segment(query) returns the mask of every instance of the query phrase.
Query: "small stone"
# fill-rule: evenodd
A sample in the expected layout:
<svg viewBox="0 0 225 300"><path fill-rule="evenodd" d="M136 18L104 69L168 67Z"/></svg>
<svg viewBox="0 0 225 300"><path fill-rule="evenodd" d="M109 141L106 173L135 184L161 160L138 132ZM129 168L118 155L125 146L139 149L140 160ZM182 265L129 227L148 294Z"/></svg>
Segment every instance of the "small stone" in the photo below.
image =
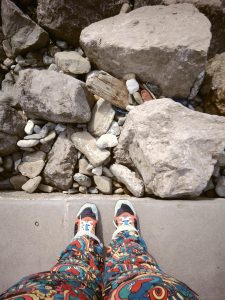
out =
<svg viewBox="0 0 225 300"><path fill-rule="evenodd" d="M49 142L55 139L56 135L56 132L55 131L51 131L45 138L41 139L40 140L41 143L44 144Z"/></svg>
<svg viewBox="0 0 225 300"><path fill-rule="evenodd" d="M100 176L102 175L103 170L102 166L100 166L92 169L92 173L95 175Z"/></svg>
<svg viewBox="0 0 225 300"><path fill-rule="evenodd" d="M73 188L77 188L78 189L79 188L79 184L76 182L73 183Z"/></svg>
<svg viewBox="0 0 225 300"><path fill-rule="evenodd" d="M57 52L55 55L55 61L58 67L62 70L67 73L78 74L85 74L91 71L91 66L89 60L81 56L78 52L74 51L64 51L62 52Z"/></svg>
<svg viewBox="0 0 225 300"><path fill-rule="evenodd" d="M119 136L121 132L119 125L116 121L113 121L108 131L107 130L107 134L112 134L116 136Z"/></svg>
<svg viewBox="0 0 225 300"><path fill-rule="evenodd" d="M17 63L14 69L14 73L19 74L19 73L22 69L22 67L18 64Z"/></svg>
<svg viewBox="0 0 225 300"><path fill-rule="evenodd" d="M17 143L18 146L24 148L28 148L33 147L39 144L39 140L19 140Z"/></svg>
<svg viewBox="0 0 225 300"><path fill-rule="evenodd" d="M55 62L53 57L47 56L49 55L44 55L43 57L43 61L44 65L49 66Z"/></svg>
<svg viewBox="0 0 225 300"><path fill-rule="evenodd" d="M39 184L38 189L39 190L46 193L50 193L54 191L54 188L51 186L43 184Z"/></svg>
<svg viewBox="0 0 225 300"><path fill-rule="evenodd" d="M144 185L143 181L136 177L136 176L135 172L133 172L126 167L122 165L116 164L114 164L110 166L110 170L119 182L123 183L132 194L136 197L142 197L144 194Z"/></svg>
<svg viewBox="0 0 225 300"><path fill-rule="evenodd" d="M13 56L12 49L10 43L9 44L8 40L3 40L2 45L5 53L7 57L12 58Z"/></svg>
<svg viewBox="0 0 225 300"><path fill-rule="evenodd" d="M83 194L87 194L87 187L85 186L80 186L79 188L79 192Z"/></svg>
<svg viewBox="0 0 225 300"><path fill-rule="evenodd" d="M89 187L91 186L91 179L89 177L85 175L80 173L76 173L73 177L75 181L79 183L79 185Z"/></svg>
<svg viewBox="0 0 225 300"><path fill-rule="evenodd" d="M211 174L215 177L219 177L220 175L220 168L217 164L216 166L215 164L213 174Z"/></svg>
<svg viewBox="0 0 225 300"><path fill-rule="evenodd" d="M66 126L62 124L57 124L55 128L56 133L58 134L65 131L66 130Z"/></svg>
<svg viewBox="0 0 225 300"><path fill-rule="evenodd" d="M41 176L39 176L28 180L22 187L22 189L28 193L33 193L38 187L42 179Z"/></svg>
<svg viewBox="0 0 225 300"><path fill-rule="evenodd" d="M92 172L90 172L92 171L88 169L89 162L84 158L83 158L79 160L79 173L90 176L93 176Z"/></svg>
<svg viewBox="0 0 225 300"><path fill-rule="evenodd" d="M21 175L15 175L17 176L13 176L10 178L10 182L15 190L22 190L22 187L28 180L25 176Z"/></svg>
<svg viewBox="0 0 225 300"><path fill-rule="evenodd" d="M119 189L114 190L114 194L123 194L124 192L125 191L121 188L117 188Z"/></svg>
<svg viewBox="0 0 225 300"><path fill-rule="evenodd" d="M34 124L32 120L28 120L27 124L26 125L24 130L26 134L31 135L33 132L35 124Z"/></svg>
<svg viewBox="0 0 225 300"><path fill-rule="evenodd" d="M126 118L127 117L119 117L118 120L118 124L119 126L123 126L124 122L125 124Z"/></svg>
<svg viewBox="0 0 225 300"><path fill-rule="evenodd" d="M33 162L22 162L18 167L19 172L23 175L29 178L33 178L39 175L43 169L45 165L45 162L41 160Z"/></svg>
<svg viewBox="0 0 225 300"><path fill-rule="evenodd" d="M88 131L95 136L101 136L101 135L106 133L112 123L113 119L115 115L115 112L110 103L101 98L96 102L96 103L92 111L92 116L90 121L88 125Z"/></svg>
<svg viewBox="0 0 225 300"><path fill-rule="evenodd" d="M0 168L0 173L4 172L4 169L1 165Z"/></svg>
<svg viewBox="0 0 225 300"><path fill-rule="evenodd" d="M117 188L121 188L122 186L119 182L115 181L113 181L113 186Z"/></svg>
<svg viewBox="0 0 225 300"><path fill-rule="evenodd" d="M88 188L88 193L93 194L98 194L99 192L97 188L95 187L92 187Z"/></svg>
<svg viewBox="0 0 225 300"><path fill-rule="evenodd" d="M102 135L97 141L96 144L99 149L111 148L116 146L118 145L118 141L116 136L112 134L106 134Z"/></svg>
<svg viewBox="0 0 225 300"><path fill-rule="evenodd" d="M54 56L56 53L61 51L61 49L55 45L49 45L48 50L49 55L52 57L54 57Z"/></svg>
<svg viewBox="0 0 225 300"><path fill-rule="evenodd" d="M70 194L75 194L79 193L79 189L77 188L72 188L68 189L67 193Z"/></svg>
<svg viewBox="0 0 225 300"><path fill-rule="evenodd" d="M122 8L121 6L120 14L127 13L131 11L131 8L129 4L127 3L123 3Z"/></svg>
<svg viewBox="0 0 225 300"><path fill-rule="evenodd" d="M217 194L219 197L223 197L224 199L225 195L225 176L220 176L217 182L216 189L215 189Z"/></svg>
<svg viewBox="0 0 225 300"><path fill-rule="evenodd" d="M60 70L56 64L54 63L52 63L48 68L48 70L59 72Z"/></svg>
<svg viewBox="0 0 225 300"><path fill-rule="evenodd" d="M59 40L56 41L56 46L57 46L62 49L64 50L68 48L68 46L67 42Z"/></svg>
<svg viewBox="0 0 225 300"><path fill-rule="evenodd" d="M95 167L99 166L104 164L104 163L110 156L110 152L106 150L102 150L97 147L95 138L91 136L88 132L77 132L73 134L72 133L71 139L77 149L86 156L90 163Z"/></svg>
<svg viewBox="0 0 225 300"><path fill-rule="evenodd" d="M94 176L94 181L98 189L99 190L104 194L112 194L112 182L111 178L110 178L103 176Z"/></svg>
<svg viewBox="0 0 225 300"><path fill-rule="evenodd" d="M114 176L110 170L106 167L103 167L103 175L107 176L108 177L113 178Z"/></svg>
<svg viewBox="0 0 225 300"><path fill-rule="evenodd" d="M126 81L126 85L127 89L130 94L134 94L136 91L137 93L140 87L139 86L139 84L136 79L130 79Z"/></svg>
<svg viewBox="0 0 225 300"><path fill-rule="evenodd" d="M39 134L41 131L41 127L38 125L36 125L35 124L34 129L33 131L37 134Z"/></svg>
<svg viewBox="0 0 225 300"><path fill-rule="evenodd" d="M133 95L134 98L137 104L142 104L144 102L139 92L135 92Z"/></svg>
<svg viewBox="0 0 225 300"><path fill-rule="evenodd" d="M9 68L14 62L14 60L9 58L6 58L3 62L4 65Z"/></svg>

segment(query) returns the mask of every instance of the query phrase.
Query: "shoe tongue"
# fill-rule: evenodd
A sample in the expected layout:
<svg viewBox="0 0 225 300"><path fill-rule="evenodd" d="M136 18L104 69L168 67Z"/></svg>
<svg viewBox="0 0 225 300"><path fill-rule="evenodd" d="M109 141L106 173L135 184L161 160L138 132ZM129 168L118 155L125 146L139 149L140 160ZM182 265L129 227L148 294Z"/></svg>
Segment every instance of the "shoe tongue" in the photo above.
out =
<svg viewBox="0 0 225 300"><path fill-rule="evenodd" d="M91 208L87 208L83 210L79 217L80 218L90 217L91 218L95 220L96 220L96 216L93 212Z"/></svg>
<svg viewBox="0 0 225 300"><path fill-rule="evenodd" d="M117 217L126 212L127 213L132 214L130 215L134 215L134 214L131 208L126 204L122 204L119 210L118 210L116 215Z"/></svg>

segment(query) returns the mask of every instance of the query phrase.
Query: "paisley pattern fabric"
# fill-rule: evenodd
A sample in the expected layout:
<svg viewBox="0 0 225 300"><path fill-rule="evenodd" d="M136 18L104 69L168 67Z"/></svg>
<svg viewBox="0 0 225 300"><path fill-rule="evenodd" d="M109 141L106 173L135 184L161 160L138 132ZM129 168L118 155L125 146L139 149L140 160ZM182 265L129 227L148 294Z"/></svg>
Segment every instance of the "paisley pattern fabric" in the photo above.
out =
<svg viewBox="0 0 225 300"><path fill-rule="evenodd" d="M110 245L107 249L107 254L105 262L104 273L103 269L102 246L95 240L86 236L81 237L71 242L67 248L62 253L56 265L49 271L28 276L24 278L1 295L0 299L26 300L47 299L61 300L94 299L113 299L118 300L122 299L137 300L142 300L146 299L155 300L192 300L199 299L197 295L187 286L183 283L163 273L152 256L147 253L147 249L143 240L136 232L126 231L122 231L111 241Z"/></svg>

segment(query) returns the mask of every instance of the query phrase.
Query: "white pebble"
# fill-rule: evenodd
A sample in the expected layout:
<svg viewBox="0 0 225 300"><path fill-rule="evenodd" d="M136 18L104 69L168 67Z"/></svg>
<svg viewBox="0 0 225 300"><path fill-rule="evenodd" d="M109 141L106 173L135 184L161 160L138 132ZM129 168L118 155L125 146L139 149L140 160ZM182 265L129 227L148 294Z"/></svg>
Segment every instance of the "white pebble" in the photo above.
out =
<svg viewBox="0 0 225 300"><path fill-rule="evenodd" d="M43 144L47 143L52 140L55 139L56 135L56 132L55 131L51 131L45 138L41 139L40 140L41 143Z"/></svg>
<svg viewBox="0 0 225 300"><path fill-rule="evenodd" d="M56 133L58 134L65 131L66 130L66 126L62 124L57 124L57 126L55 128Z"/></svg>
<svg viewBox="0 0 225 300"><path fill-rule="evenodd" d="M217 183L216 187L215 191L216 190L217 195L224 198L225 196L225 176L220 176Z"/></svg>
<svg viewBox="0 0 225 300"><path fill-rule="evenodd" d="M136 79L130 79L126 81L126 85L127 89L131 95L132 94L133 94L139 90L139 84Z"/></svg>
<svg viewBox="0 0 225 300"><path fill-rule="evenodd" d="M95 175L101 176L103 171L103 170L102 166L100 166L92 169L92 173Z"/></svg>
<svg viewBox="0 0 225 300"><path fill-rule="evenodd" d="M113 121L107 133L108 134L112 134L118 136L120 135L121 131L119 125L116 121Z"/></svg>
<svg viewBox="0 0 225 300"><path fill-rule="evenodd" d="M18 146L24 148L28 148L33 147L39 144L39 140L19 140L17 143Z"/></svg>
<svg viewBox="0 0 225 300"><path fill-rule="evenodd" d="M97 140L96 144L99 149L111 148L117 146L118 142L117 137L115 135L111 134L104 134Z"/></svg>
<svg viewBox="0 0 225 300"><path fill-rule="evenodd" d="M99 192L97 188L95 187L92 187L88 188L88 193L93 194L98 194Z"/></svg>
<svg viewBox="0 0 225 300"><path fill-rule="evenodd" d="M28 120L27 125L26 123L25 130L24 128L25 133L29 135L33 133L34 127L35 125L33 121L32 120Z"/></svg>

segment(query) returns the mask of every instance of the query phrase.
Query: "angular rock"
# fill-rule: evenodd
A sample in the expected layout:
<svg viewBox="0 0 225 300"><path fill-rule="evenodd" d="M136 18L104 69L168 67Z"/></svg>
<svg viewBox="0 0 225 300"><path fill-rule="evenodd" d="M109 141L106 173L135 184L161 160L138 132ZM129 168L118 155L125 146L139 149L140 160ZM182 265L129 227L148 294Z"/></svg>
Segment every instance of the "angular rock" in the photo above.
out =
<svg viewBox="0 0 225 300"><path fill-rule="evenodd" d="M76 173L73 177L74 180L82 186L91 187L91 179L87 176L80 173Z"/></svg>
<svg viewBox="0 0 225 300"><path fill-rule="evenodd" d="M91 117L90 107L89 106L88 101L91 96L87 91L84 83L68 75L67 75L53 71L28 69L20 72L18 82L15 84L19 94L19 101L21 106L28 116L39 118L58 123L58 122L67 123L84 123L89 121Z"/></svg>
<svg viewBox="0 0 225 300"><path fill-rule="evenodd" d="M34 22L17 7L14 3L9 0L2 0L1 3L2 27L3 32L5 36L10 42L12 50L14 54L22 53L37 49L44 48L47 44L49 40L48 33L39 26Z"/></svg>
<svg viewBox="0 0 225 300"><path fill-rule="evenodd" d="M83 158L79 160L79 173L86 175L91 176L93 175L91 171L89 170L88 165L89 167L89 162L84 158Z"/></svg>
<svg viewBox="0 0 225 300"><path fill-rule="evenodd" d="M18 168L19 172L24 176L29 177L27 178L32 178L36 177L40 174L43 169L45 165L45 161L46 155L45 153L41 151L31 153L23 155L22 161L19 165Z"/></svg>
<svg viewBox="0 0 225 300"><path fill-rule="evenodd" d="M115 135L111 134L105 134L103 135L97 140L96 144L99 149L111 148L117 146L118 142L117 137Z"/></svg>
<svg viewBox="0 0 225 300"><path fill-rule="evenodd" d="M206 186L211 177L220 154L224 152L225 144L225 118L201 113L193 111L177 103L170 99L157 99L157 101L146 102L132 110L128 115L121 134L118 145L115 149L115 158L118 163L135 166L141 175L145 184L146 193L150 194L154 194L162 198L198 197Z"/></svg>
<svg viewBox="0 0 225 300"><path fill-rule="evenodd" d="M109 1L101 0L94 0L90 1L76 0L76 2L73 0L39 0L37 10L37 16L39 24L45 28L52 35L57 38L67 42L72 45L77 46L81 30L87 26L92 23L100 20L105 17L109 17L118 14L123 3L127 1L123 0L107 0Z"/></svg>
<svg viewBox="0 0 225 300"><path fill-rule="evenodd" d="M121 133L119 125L116 121L113 121L107 133L108 134L112 134L116 136L120 135L120 131Z"/></svg>
<svg viewBox="0 0 225 300"><path fill-rule="evenodd" d="M114 164L110 166L110 170L118 181L124 184L131 193L136 197L142 197L144 194L144 184L142 180L136 177L136 174L130 170L125 166L118 164Z"/></svg>
<svg viewBox="0 0 225 300"><path fill-rule="evenodd" d="M215 189L218 196L224 198L225 196L225 176L220 176L217 183L216 188L217 189Z"/></svg>
<svg viewBox="0 0 225 300"><path fill-rule="evenodd" d="M73 175L75 167L77 160L77 151L70 139L70 137L67 131L60 133L57 139L48 155L48 161L45 168L43 172L43 176L46 183L58 189L65 190L69 189L72 185L73 181Z"/></svg>
<svg viewBox="0 0 225 300"><path fill-rule="evenodd" d="M115 111L112 107L110 103L101 98L96 102L96 103L92 111L92 116L90 121L88 124L88 131L95 136L100 136L105 133L106 133L110 126L112 122L115 115Z"/></svg>
<svg viewBox="0 0 225 300"><path fill-rule="evenodd" d="M26 191L28 193L33 193L38 187L42 179L41 176L37 176L37 177L30 179L22 186L22 190Z"/></svg>
<svg viewBox="0 0 225 300"><path fill-rule="evenodd" d="M21 175L15 175L17 176L13 176L10 178L10 182L14 189L20 191L18 190L22 190L22 187L28 180L25 176Z"/></svg>
<svg viewBox="0 0 225 300"><path fill-rule="evenodd" d="M204 108L205 112L212 114L217 114L225 116L225 51L224 53L217 55L213 58L208 61L206 68L205 81L204 79L203 85L201 89L201 94L204 100Z"/></svg>
<svg viewBox="0 0 225 300"><path fill-rule="evenodd" d="M81 56L78 52L74 51L64 51L62 52L57 52L55 55L55 62L59 68L63 71L67 73L76 74L86 74L86 73L90 72L91 68L90 62L85 58Z"/></svg>
<svg viewBox="0 0 225 300"><path fill-rule="evenodd" d="M104 194L112 194L112 179L104 176L94 176L94 181L96 185L98 190L99 190Z"/></svg>
<svg viewBox="0 0 225 300"><path fill-rule="evenodd" d="M43 192L50 193L54 191L54 188L50 186L43 184L39 184L38 189L39 190Z"/></svg>
<svg viewBox="0 0 225 300"><path fill-rule="evenodd" d="M97 65L98 68L110 73L121 79L126 73L135 73L141 81L147 82L151 82L160 86L164 95L169 96L173 96L188 97L191 89L197 77L204 69L211 36L209 20L202 14L191 4L178 4L167 6L152 6L139 8L127 14L121 14L111 18L93 24L84 29L81 34L80 42L88 58Z"/></svg>
<svg viewBox="0 0 225 300"><path fill-rule="evenodd" d="M75 132L71 137L72 140L75 146L79 151L85 155L91 164L95 167L97 167L103 164L110 156L110 152L106 150L101 150L96 146L96 142L95 138L91 136L88 132Z"/></svg>
<svg viewBox="0 0 225 300"><path fill-rule="evenodd" d="M123 81L119 80L118 79L103 71L95 71L89 75L86 82L86 85L89 91L94 94L108 101L114 105L118 107L125 108L128 104L128 92L126 87Z"/></svg>
<svg viewBox="0 0 225 300"><path fill-rule="evenodd" d="M103 171L103 167L101 166L97 167L92 169L92 174L99 176L101 176Z"/></svg>

